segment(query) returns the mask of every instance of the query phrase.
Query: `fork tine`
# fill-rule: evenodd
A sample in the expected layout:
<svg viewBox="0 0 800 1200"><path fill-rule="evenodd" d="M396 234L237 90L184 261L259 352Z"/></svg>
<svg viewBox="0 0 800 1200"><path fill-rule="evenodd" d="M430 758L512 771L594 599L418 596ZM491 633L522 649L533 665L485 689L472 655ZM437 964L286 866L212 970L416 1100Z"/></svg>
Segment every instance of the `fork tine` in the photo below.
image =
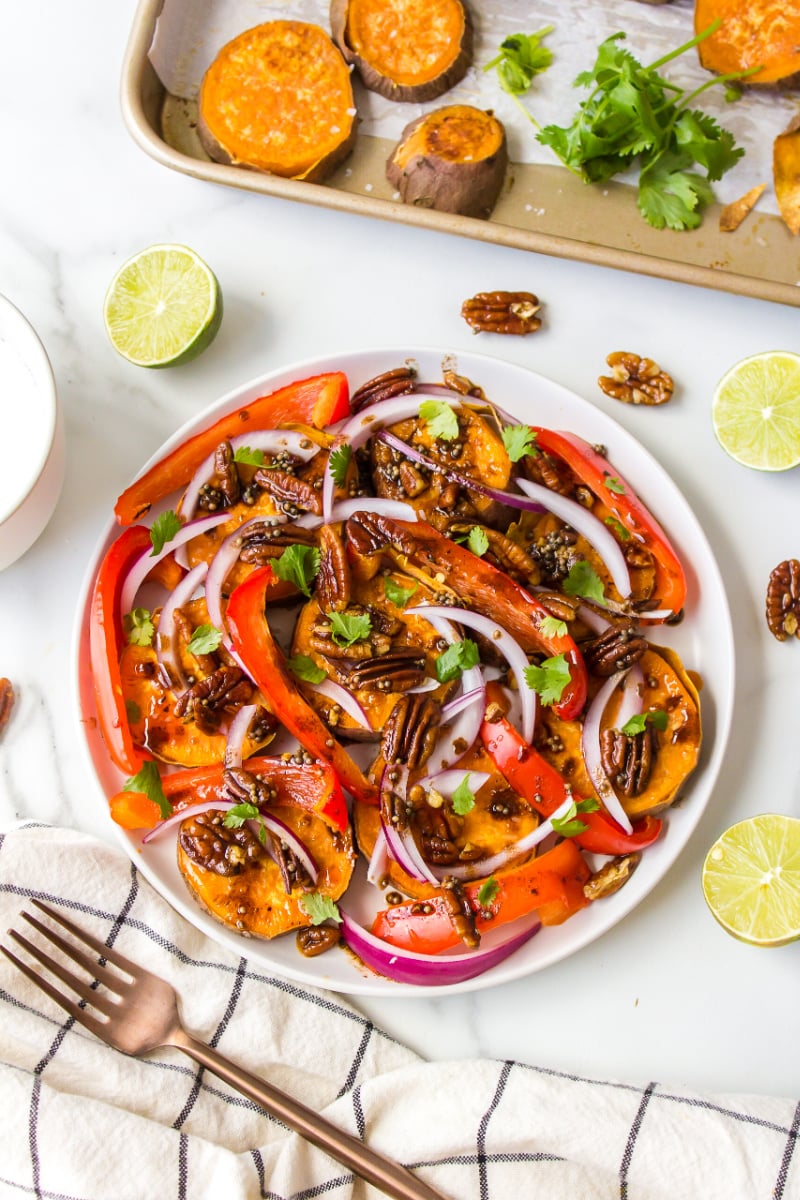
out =
<svg viewBox="0 0 800 1200"><path fill-rule="evenodd" d="M50 929L39 921L31 914L23 910L20 915L34 928L93 977L117 994L121 994L125 988L127 982L107 967L88 955L79 947L73 945L65 939L56 931ZM13 930L8 931L13 934Z"/></svg>
<svg viewBox="0 0 800 1200"><path fill-rule="evenodd" d="M118 1006L110 999L95 988L87 981L81 979L63 965L21 934L12 928L7 933L34 959L59 979L86 1002L110 1017L118 1011Z"/></svg>
<svg viewBox="0 0 800 1200"><path fill-rule="evenodd" d="M4 946L0 945L0 950L27 978L44 992L57 1004L67 1011L75 1021L88 1029L103 1041L107 1040L107 1035L104 1024L94 1018L84 1009L56 989L50 982L35 971Z"/></svg>
<svg viewBox="0 0 800 1200"><path fill-rule="evenodd" d="M31 898L31 903L42 912L67 930L77 939L90 947L99 955L113 964L133 978L144 975L146 971L90 933L78 926L55 909L40 900Z"/></svg>

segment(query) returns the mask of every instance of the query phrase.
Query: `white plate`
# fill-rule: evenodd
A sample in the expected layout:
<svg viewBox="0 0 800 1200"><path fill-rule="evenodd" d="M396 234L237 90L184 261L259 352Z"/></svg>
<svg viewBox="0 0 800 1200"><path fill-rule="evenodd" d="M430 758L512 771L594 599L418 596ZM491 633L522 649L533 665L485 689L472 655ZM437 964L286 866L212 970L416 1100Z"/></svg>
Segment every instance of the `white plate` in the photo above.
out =
<svg viewBox="0 0 800 1200"><path fill-rule="evenodd" d="M121 788L121 777L108 758L97 728L88 651L88 605L93 579L102 556L120 530L110 518L88 571L83 598L77 615L75 661L79 725L95 785L90 801L110 824L140 871L180 913L218 942L285 978L354 995L429 995L483 989L539 971L581 950L631 912L661 879L684 848L709 799L721 765L730 728L734 690L734 651L729 609L718 566L700 525L676 486L652 456L616 422L564 387L515 365L481 355L405 347L394 349L348 352L335 357L297 363L254 380L228 394L178 431L142 470L217 417L291 381L338 368L347 373L352 389L378 374L412 358L420 367L420 379L439 380L443 360L479 385L493 401L525 422L574 431L591 443L606 445L610 459L664 526L686 569L689 587L684 622L658 631L663 643L671 645L703 680L702 701L704 740L700 763L690 780L683 803L668 812L663 837L647 850L630 882L616 894L584 910L559 927L545 928L511 957L479 977L461 984L433 987L402 985L370 973L345 952L333 951L309 960L298 952L292 935L269 942L242 938L207 916L190 896L176 867L174 844L157 842L142 849L139 835L123 832L108 817L107 797Z"/></svg>

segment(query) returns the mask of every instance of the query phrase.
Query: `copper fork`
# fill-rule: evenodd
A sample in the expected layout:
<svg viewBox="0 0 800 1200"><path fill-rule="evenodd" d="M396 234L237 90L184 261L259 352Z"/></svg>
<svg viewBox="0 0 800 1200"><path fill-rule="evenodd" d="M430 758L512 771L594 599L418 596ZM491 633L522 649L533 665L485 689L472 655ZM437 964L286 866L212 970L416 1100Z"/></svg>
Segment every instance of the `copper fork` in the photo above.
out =
<svg viewBox="0 0 800 1200"><path fill-rule="evenodd" d="M22 919L88 973L89 979L82 979L19 932L10 928L7 933L37 962L82 999L79 1005L3 945L0 949L13 964L85 1028L118 1051L138 1057L162 1047L175 1047L262 1107L267 1112L371 1184L397 1200L446 1200L443 1196L402 1166L373 1150L270 1083L247 1072L184 1030L181 1023L176 993L170 984L128 959L44 903L32 899L31 904L70 933L80 943L90 948L100 961L47 926L29 912L21 912Z"/></svg>

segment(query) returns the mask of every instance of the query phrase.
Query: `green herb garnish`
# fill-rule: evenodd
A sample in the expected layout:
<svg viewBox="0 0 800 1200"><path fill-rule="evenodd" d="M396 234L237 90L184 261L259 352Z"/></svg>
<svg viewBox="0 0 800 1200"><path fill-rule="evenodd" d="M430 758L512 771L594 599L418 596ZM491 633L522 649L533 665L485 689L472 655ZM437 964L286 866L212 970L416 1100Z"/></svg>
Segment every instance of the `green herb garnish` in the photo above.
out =
<svg viewBox="0 0 800 1200"><path fill-rule="evenodd" d="M568 594L601 601L604 597L604 587L601 579L589 562L585 560L578 560L571 568L562 585L563 591Z"/></svg>
<svg viewBox="0 0 800 1200"><path fill-rule="evenodd" d="M127 637L128 643L140 646L147 646L152 644L155 631L150 610L143 608L135 608L123 617L123 626Z"/></svg>
<svg viewBox="0 0 800 1200"><path fill-rule="evenodd" d="M477 644L469 638L450 645L436 660L435 666L437 679L442 683L451 681L459 677L462 672L477 665L479 661L479 654Z"/></svg>
<svg viewBox="0 0 800 1200"><path fill-rule="evenodd" d="M501 887L493 875L486 879L478 890L476 897L481 908L487 908L495 898Z"/></svg>
<svg viewBox="0 0 800 1200"><path fill-rule="evenodd" d="M293 584L306 596L310 597L312 584L319 570L320 562L320 552L316 547L301 545L294 545L286 548L278 558L273 559L271 564L274 572L280 579Z"/></svg>
<svg viewBox="0 0 800 1200"><path fill-rule="evenodd" d="M263 466L265 460L265 456L263 451L259 449L253 449L248 446L241 446L235 450L233 458L236 463L258 467Z"/></svg>
<svg viewBox="0 0 800 1200"><path fill-rule="evenodd" d="M526 682L530 688L538 693L541 701L544 705L551 705L560 701L564 691L570 680L570 671L564 653L544 660L539 666L529 665L524 672Z"/></svg>
<svg viewBox="0 0 800 1200"><path fill-rule="evenodd" d="M551 65L553 58L552 52L541 44L543 39L553 31L553 26L548 26L535 33L527 35L522 33L510 35L501 42L499 54L484 66L484 72L495 69L501 86L505 91L515 97L528 91L536 75L542 73Z"/></svg>
<svg viewBox="0 0 800 1200"><path fill-rule="evenodd" d="M413 595L417 590L418 586L415 582L408 587L404 587L399 584L389 576L384 576L384 593L387 599L398 608L404 608Z"/></svg>
<svg viewBox="0 0 800 1200"><path fill-rule="evenodd" d="M152 546L151 557L160 554L166 544L173 539L182 528L182 524L176 513L170 509L159 515L154 521L150 531L150 537Z"/></svg>
<svg viewBox="0 0 800 1200"><path fill-rule="evenodd" d="M662 710L650 710L650 711L632 716L621 728L622 733L629 736L634 736L644 731L648 723L660 731L664 731L667 727L668 721L667 713Z"/></svg>
<svg viewBox="0 0 800 1200"><path fill-rule="evenodd" d="M629 541L632 535L628 529L616 517L606 517L605 524L609 526L617 535L623 541Z"/></svg>
<svg viewBox="0 0 800 1200"><path fill-rule="evenodd" d="M465 773L464 777L452 794L451 799L453 810L457 815L465 815L473 809L475 804L475 795L470 786L470 775Z"/></svg>
<svg viewBox="0 0 800 1200"><path fill-rule="evenodd" d="M255 820L259 822L258 837L261 844L266 844L267 832L261 812L256 805L248 802L240 802L227 811L223 819L224 826L230 828L241 828L247 820Z"/></svg>
<svg viewBox="0 0 800 1200"><path fill-rule="evenodd" d="M313 659L306 655L298 654L288 659L287 664L295 676L307 683L318 684L326 678L326 672L315 663Z"/></svg>
<svg viewBox="0 0 800 1200"><path fill-rule="evenodd" d="M146 761L136 774L125 782L122 790L143 793L158 806L162 819L169 817L172 812L172 806L164 792L158 767L154 761Z"/></svg>
<svg viewBox="0 0 800 1200"><path fill-rule="evenodd" d="M214 652L222 642L223 636L221 631L211 624L201 624L194 631L188 643L187 648L189 652L195 655L200 654L209 654Z"/></svg>
<svg viewBox="0 0 800 1200"><path fill-rule="evenodd" d="M543 636L549 639L565 636L568 632L568 626L564 621L550 615L542 619L539 628Z"/></svg>
<svg viewBox="0 0 800 1200"><path fill-rule="evenodd" d="M585 832L587 824L579 819L581 814L597 811L600 806L596 798L592 797L573 802L559 818L551 818L551 822L554 832L564 837L573 837Z"/></svg>
<svg viewBox="0 0 800 1200"><path fill-rule="evenodd" d="M626 491L625 487L619 479L619 478L612 476L606 476L604 480L604 486L611 492L618 495L625 495Z"/></svg>
<svg viewBox="0 0 800 1200"><path fill-rule="evenodd" d="M352 448L349 443L345 443L331 451L329 458L329 466L334 482L339 488L345 485L347 473L352 457Z"/></svg>
<svg viewBox="0 0 800 1200"><path fill-rule="evenodd" d="M457 439L459 433L458 419L454 410L447 402L440 400L425 400L420 404L419 411L420 418L425 421L431 436L436 439L449 441Z"/></svg>
<svg viewBox="0 0 800 1200"><path fill-rule="evenodd" d="M467 545L470 550L479 557L483 556L489 548L489 539L484 529L479 526L473 526L470 530L467 539Z"/></svg>
<svg viewBox="0 0 800 1200"><path fill-rule="evenodd" d="M300 897L299 904L310 918L312 925L321 925L327 920L331 920L337 923L341 923L341 917L337 905L329 896L316 892L309 892Z"/></svg>
<svg viewBox="0 0 800 1200"><path fill-rule="evenodd" d="M520 424L518 425L507 425L502 428L502 438L507 454L512 462L516 462L525 456L537 453L536 434L528 425Z"/></svg>
<svg viewBox="0 0 800 1200"><path fill-rule="evenodd" d="M332 638L339 645L344 647L352 645L356 642L368 638L372 630L371 617L367 614L349 614L332 611L326 614L330 624Z"/></svg>

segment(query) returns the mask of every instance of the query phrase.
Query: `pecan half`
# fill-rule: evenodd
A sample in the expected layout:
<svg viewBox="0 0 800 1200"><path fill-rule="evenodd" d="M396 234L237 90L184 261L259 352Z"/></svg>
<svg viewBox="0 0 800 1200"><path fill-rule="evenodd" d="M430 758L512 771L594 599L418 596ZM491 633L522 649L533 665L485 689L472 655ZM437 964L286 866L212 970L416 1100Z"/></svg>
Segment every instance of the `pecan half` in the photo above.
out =
<svg viewBox="0 0 800 1200"><path fill-rule="evenodd" d="M618 856L604 863L586 882L583 889L585 895L591 902L615 893L630 879L640 860L640 856L637 852Z"/></svg>
<svg viewBox="0 0 800 1200"><path fill-rule="evenodd" d="M605 677L613 675L616 671L628 668L641 658L647 649L647 641L638 634L633 626L612 627L580 646L588 670L593 674Z"/></svg>
<svg viewBox="0 0 800 1200"><path fill-rule="evenodd" d="M528 292L495 291L480 293L462 303L461 314L475 333L486 332L513 335L524 335L534 332L540 328L542 321L537 315L541 306L536 296Z"/></svg>
<svg viewBox="0 0 800 1200"><path fill-rule="evenodd" d="M645 790L650 778L657 749L653 727L648 724L642 732L630 735L616 729L607 729L602 732L600 739L601 759L604 770L618 791L629 798L638 795Z"/></svg>
<svg viewBox="0 0 800 1200"><path fill-rule="evenodd" d="M194 683L179 697L174 709L176 716L194 719L202 729L213 730L219 726L223 712L249 701L252 691L252 686L242 670L236 665L219 667L210 675Z"/></svg>
<svg viewBox="0 0 800 1200"><path fill-rule="evenodd" d="M385 725L381 740L381 751L386 763L405 763L412 770L424 764L432 753L441 716L441 706L428 695L417 693L403 695L397 700Z"/></svg>
<svg viewBox="0 0 800 1200"><path fill-rule="evenodd" d="M239 501L241 494L241 485L232 447L229 441L223 441L217 447L214 454L214 470L218 488L222 495L227 506L232 506Z"/></svg>
<svg viewBox="0 0 800 1200"><path fill-rule="evenodd" d="M330 925L321 925L317 926L309 926L298 931L295 938L298 951L306 957L315 957L327 951L339 943L341 936L339 929Z"/></svg>
<svg viewBox="0 0 800 1200"><path fill-rule="evenodd" d="M310 484L285 471L263 467L256 470L253 477L256 484L266 492L287 515L296 517L304 512L321 514L321 498L316 489Z"/></svg>
<svg viewBox="0 0 800 1200"><path fill-rule="evenodd" d="M800 637L800 562L795 559L788 559L777 565L770 574L766 597L766 618L769 629L777 640L783 641L792 636Z"/></svg>
<svg viewBox="0 0 800 1200"><path fill-rule="evenodd" d="M199 671L204 675L209 675L220 665L215 654L192 651L188 651L188 647L195 631L189 618L182 608L175 608L174 613L175 630L178 642L191 654L197 664Z"/></svg>
<svg viewBox="0 0 800 1200"><path fill-rule="evenodd" d="M421 684L425 677L426 660L424 651L409 646L395 648L379 658L366 660L346 669L346 686L351 690L364 689L381 692L407 691Z"/></svg>
<svg viewBox="0 0 800 1200"><path fill-rule="evenodd" d="M13 686L8 678L0 678L0 736L8 725L15 700L15 694Z"/></svg>
<svg viewBox="0 0 800 1200"><path fill-rule="evenodd" d="M224 825L222 812L212 809L185 820L181 823L179 835L180 846L190 859L199 866L223 876L239 875L246 866L262 858L265 853L256 836L248 826L244 825L239 828L229 828Z"/></svg>
<svg viewBox="0 0 800 1200"><path fill-rule="evenodd" d="M459 881L452 877L447 877L442 883L442 893L450 918L459 937L468 948L476 948L480 942L480 935L476 927L474 912Z"/></svg>
<svg viewBox="0 0 800 1200"><path fill-rule="evenodd" d="M235 803L248 803L258 807L274 802L277 794L275 789L268 781L244 768L226 768L223 772L223 793L225 798Z"/></svg>
<svg viewBox="0 0 800 1200"><path fill-rule="evenodd" d="M382 373L360 386L353 394L350 402L351 412L356 413L371 405L396 396L416 391L416 369L408 365Z"/></svg>
<svg viewBox="0 0 800 1200"><path fill-rule="evenodd" d="M601 376L598 380L598 384L604 393L625 403L640 404L654 406L669 402L674 390L674 384L671 376L661 369L659 365L650 358L643 358L633 353L621 351L608 354L606 361L611 370L611 376Z"/></svg>
<svg viewBox="0 0 800 1200"><path fill-rule="evenodd" d="M258 565L263 565L269 562L271 558L279 557L288 546L298 545L315 546L317 542L317 532L292 523L274 523L267 518L249 526L246 533L241 536L241 548L239 556L242 562Z"/></svg>
<svg viewBox="0 0 800 1200"><path fill-rule="evenodd" d="M349 604L351 591L351 574L341 533L333 525L323 525L319 532L320 563L316 581L316 593L320 608L326 611L344 611Z"/></svg>
<svg viewBox="0 0 800 1200"><path fill-rule="evenodd" d="M391 647L391 634L383 629L370 610L371 628L368 636L350 644L340 644L334 639L331 623L322 615L315 623L309 635L309 644L312 649L332 660L354 663L371 659L375 656L382 656L388 653ZM360 606L353 605L347 610L350 616L363 615L367 610Z"/></svg>

